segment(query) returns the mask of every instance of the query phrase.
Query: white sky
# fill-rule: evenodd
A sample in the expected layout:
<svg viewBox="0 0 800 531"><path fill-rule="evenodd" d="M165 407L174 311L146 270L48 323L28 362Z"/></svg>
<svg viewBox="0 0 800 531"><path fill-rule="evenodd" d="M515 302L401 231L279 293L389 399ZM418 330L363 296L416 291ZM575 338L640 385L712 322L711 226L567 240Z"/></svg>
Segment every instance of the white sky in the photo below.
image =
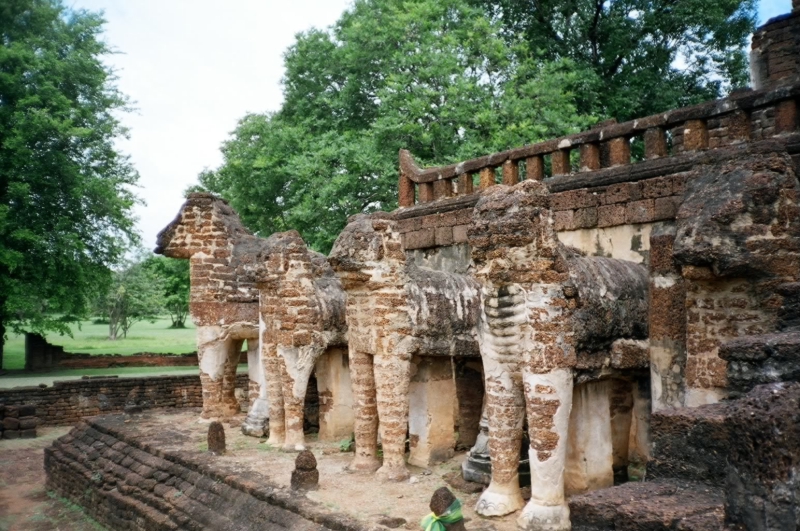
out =
<svg viewBox="0 0 800 531"><path fill-rule="evenodd" d="M106 12L105 40L119 52L107 61L118 70L118 87L134 101L137 111L123 116L123 123L131 130L131 139L120 143L121 149L129 155L140 174L139 195L147 205L137 208L138 226L144 246L151 249L155 246L156 234L173 219L183 201L183 192L205 167L215 168L221 163L220 146L247 112L277 111L282 101L280 82L283 73L283 53L294 41L295 34L313 27L323 28L332 25L350 4L351 0L290 0L283 2L272 0L96 0L67 0L71 7ZM760 0L759 22L791 10L791 0Z"/></svg>
<svg viewBox="0 0 800 531"><path fill-rule="evenodd" d="M283 75L283 53L294 41L295 34L313 27L323 28L332 25L350 4L350 0L227 0L66 0L70 7L106 12L105 41L120 52L107 60L117 70L119 89L135 102L136 112L122 115L122 121L130 130L130 140L120 142L121 149L129 155L140 174L140 187L135 191L147 204L136 209L144 247L154 249L157 233L173 219L183 201L183 192L205 167L216 168L223 161L218 148L246 113L278 110L282 101L280 80Z"/></svg>

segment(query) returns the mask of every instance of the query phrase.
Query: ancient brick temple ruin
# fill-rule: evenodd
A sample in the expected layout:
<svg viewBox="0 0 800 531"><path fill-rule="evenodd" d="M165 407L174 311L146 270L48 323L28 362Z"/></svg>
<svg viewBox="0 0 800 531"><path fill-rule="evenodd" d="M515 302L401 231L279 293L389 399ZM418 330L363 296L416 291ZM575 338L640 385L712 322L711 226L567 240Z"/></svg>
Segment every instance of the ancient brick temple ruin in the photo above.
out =
<svg viewBox="0 0 800 531"><path fill-rule="evenodd" d="M303 406L307 385L314 369L321 401L320 437L333 441L351 434L353 418L347 357L345 353L344 293L325 257L308 249L296 231L276 234L265 239L254 236L242 224L238 216L225 201L210 194L192 193L174 221L159 234L156 252L170 257L190 260L190 313L197 328L198 352L203 393L203 418L229 417L239 412L240 407L234 393L236 369L243 341L247 339L251 405L242 430L254 436L269 434L271 443L297 450L303 450Z"/></svg>
<svg viewBox="0 0 800 531"><path fill-rule="evenodd" d="M445 167L419 169L409 152L400 152L398 210L351 217L328 257L310 250L294 230L261 238L249 233L226 201L208 194L190 194L176 220L160 233L157 253L191 260L191 314L197 326L204 418L227 418L239 412L233 386L239 350L246 339L253 399L242 430L291 451L304 450L304 401L308 387L316 386L320 403L320 440L335 441L354 433L355 453L349 471L396 482L409 479L408 465L426 467L452 458L457 449L470 449L462 464L464 479L486 483L474 509L487 518L514 514L520 530L693 529L796 529L800 524L800 223L800 114L800 1L793 12L769 22L753 36L753 89L735 91L730 97L486 156ZM530 499L524 498L520 483L530 483Z"/></svg>

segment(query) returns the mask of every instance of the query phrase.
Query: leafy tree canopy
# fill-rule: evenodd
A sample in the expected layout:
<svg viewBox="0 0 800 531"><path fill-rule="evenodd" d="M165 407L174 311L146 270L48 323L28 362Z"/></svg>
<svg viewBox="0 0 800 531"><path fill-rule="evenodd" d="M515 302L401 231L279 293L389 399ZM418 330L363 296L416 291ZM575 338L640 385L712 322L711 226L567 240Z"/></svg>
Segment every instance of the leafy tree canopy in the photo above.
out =
<svg viewBox="0 0 800 531"><path fill-rule="evenodd" d="M278 113L246 115L223 147L224 163L220 168L200 174L200 185L229 199L247 225L263 234L297 228L312 247L326 253L350 214L396 207L397 150L407 148L425 165L439 165L574 132L602 118L630 119L720 96L727 89L747 84L745 45L755 21L755 0L381 0L357 0L330 29L303 32L285 54L284 103Z"/></svg>
<svg viewBox="0 0 800 531"><path fill-rule="evenodd" d="M279 230L298 229L311 246L326 253L350 214L395 207L398 149L408 148L425 164L443 164L518 145L580 130L594 120L575 111L575 94L584 90L588 81L569 59L548 61L533 53L522 43L502 38L500 22L487 17L484 10L463 0L359 0L329 31L314 30L301 34L285 55L284 104L278 113L246 115L222 149L225 161L219 169L201 174L200 185L229 199L248 225L266 235Z"/></svg>
<svg viewBox="0 0 800 531"><path fill-rule="evenodd" d="M594 76L593 88L579 98L580 109L604 117L627 120L719 97L727 90L748 85L748 65L746 52L750 34L754 31L757 12L757 0L471 0L489 10L493 19L502 21L503 36L513 43L522 35L529 48L552 60L570 58L580 67L588 69Z"/></svg>
<svg viewBox="0 0 800 531"><path fill-rule="evenodd" d="M126 158L119 154L112 142L124 133L113 112L125 108L125 99L115 88L113 72L100 61L110 51L100 38L103 21L98 14L68 9L58 0L4 0L0 7L0 339L6 330L40 332L48 329L68 333L68 324L87 313L90 297L111 280L108 265L116 262L134 236L131 210L136 200L130 189L138 177ZM2 344L0 340L0 365L2 361Z"/></svg>

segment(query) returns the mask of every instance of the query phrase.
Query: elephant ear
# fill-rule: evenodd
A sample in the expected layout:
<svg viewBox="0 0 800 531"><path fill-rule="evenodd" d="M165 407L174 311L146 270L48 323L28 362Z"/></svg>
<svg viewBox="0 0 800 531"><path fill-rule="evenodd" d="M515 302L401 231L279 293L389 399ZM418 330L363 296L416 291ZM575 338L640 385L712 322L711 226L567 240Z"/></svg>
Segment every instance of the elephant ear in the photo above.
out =
<svg viewBox="0 0 800 531"><path fill-rule="evenodd" d="M317 361L324 349L315 345L309 345L298 347L291 347L278 345L278 353L284 360L287 373L293 381L293 395L298 399L303 399L305 396L309 379Z"/></svg>

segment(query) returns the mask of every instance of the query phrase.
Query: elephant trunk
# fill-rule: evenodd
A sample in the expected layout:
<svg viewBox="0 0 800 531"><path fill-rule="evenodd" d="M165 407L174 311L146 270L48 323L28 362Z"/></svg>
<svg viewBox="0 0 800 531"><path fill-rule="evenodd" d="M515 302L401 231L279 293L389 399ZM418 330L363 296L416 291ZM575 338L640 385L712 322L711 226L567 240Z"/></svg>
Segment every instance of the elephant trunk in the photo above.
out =
<svg viewBox="0 0 800 531"><path fill-rule="evenodd" d="M524 503L519 488L518 468L525 406L520 369L523 339L526 320L524 292L516 286L505 286L499 289L488 286L483 289L483 305L479 339L484 367L489 433L489 449L492 466L492 477L489 487L482 493L475 510L483 516L499 516L511 513L522 507Z"/></svg>
<svg viewBox="0 0 800 531"><path fill-rule="evenodd" d="M323 346L313 344L299 347L278 346L278 355L282 360L284 368L282 376L286 432L284 451L301 451L305 449L303 428L305 399L309 379L317 360L324 350Z"/></svg>

